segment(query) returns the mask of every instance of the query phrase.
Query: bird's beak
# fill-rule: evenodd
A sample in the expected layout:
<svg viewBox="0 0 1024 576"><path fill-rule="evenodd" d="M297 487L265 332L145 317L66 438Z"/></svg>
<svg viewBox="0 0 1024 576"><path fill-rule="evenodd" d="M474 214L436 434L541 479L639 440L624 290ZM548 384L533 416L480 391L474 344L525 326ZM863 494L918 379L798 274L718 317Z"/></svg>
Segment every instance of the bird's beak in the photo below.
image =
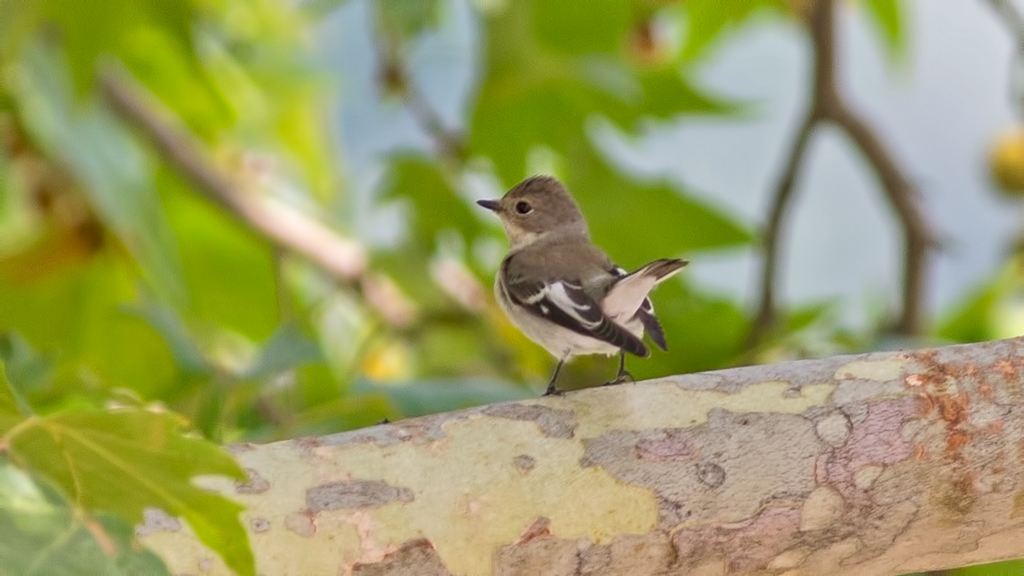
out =
<svg viewBox="0 0 1024 576"><path fill-rule="evenodd" d="M496 212L500 209L500 202L497 200L478 200L477 204L489 210Z"/></svg>

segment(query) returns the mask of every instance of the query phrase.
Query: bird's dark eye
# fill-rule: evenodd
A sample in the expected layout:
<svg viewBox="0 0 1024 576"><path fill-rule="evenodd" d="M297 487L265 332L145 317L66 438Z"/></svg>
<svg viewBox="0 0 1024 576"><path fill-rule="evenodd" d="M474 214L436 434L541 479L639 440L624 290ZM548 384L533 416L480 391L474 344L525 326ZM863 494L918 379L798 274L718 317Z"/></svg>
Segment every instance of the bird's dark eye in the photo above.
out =
<svg viewBox="0 0 1024 576"><path fill-rule="evenodd" d="M533 210L529 203L524 201L520 201L516 203L515 208L518 213L524 215L529 213Z"/></svg>

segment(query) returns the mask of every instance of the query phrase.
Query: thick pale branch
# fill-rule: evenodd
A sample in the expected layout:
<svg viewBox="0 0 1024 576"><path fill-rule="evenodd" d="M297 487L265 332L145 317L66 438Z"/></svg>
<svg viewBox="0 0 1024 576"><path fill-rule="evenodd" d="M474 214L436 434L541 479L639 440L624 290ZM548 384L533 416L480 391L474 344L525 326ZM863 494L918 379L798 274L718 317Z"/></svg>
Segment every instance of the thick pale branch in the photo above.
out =
<svg viewBox="0 0 1024 576"><path fill-rule="evenodd" d="M889 352L727 370L589 390L408 420L337 435L236 448L250 476L247 484L207 483L244 503L260 574L434 575L729 574L884 575L945 568L1024 555L1024 338L1006 341L906 352ZM174 573L226 574L225 569L187 531L154 515L139 534L168 561Z"/></svg>

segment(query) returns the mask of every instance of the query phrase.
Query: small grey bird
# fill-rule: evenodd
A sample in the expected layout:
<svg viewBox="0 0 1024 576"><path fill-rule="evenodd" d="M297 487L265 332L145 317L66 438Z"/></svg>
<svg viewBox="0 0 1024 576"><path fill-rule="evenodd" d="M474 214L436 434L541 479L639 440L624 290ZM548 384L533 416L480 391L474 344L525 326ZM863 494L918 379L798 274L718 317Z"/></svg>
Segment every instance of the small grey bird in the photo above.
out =
<svg viewBox="0 0 1024 576"><path fill-rule="evenodd" d="M604 252L591 242L586 222L579 208L567 190L557 179L547 176L535 176L522 181L499 200L480 200L478 204L497 213L504 227L511 245L494 282L496 298L510 321L529 338L543 347L559 361L544 395L557 394L556 381L562 365L574 356L590 354L620 355L619 370L611 385L632 377L625 369L625 352L646 358L651 353L642 340L645 329L656 345L667 351L664 332L654 313L648 294L657 285L681 270L688 262L677 259L656 260L631 273L615 265Z"/></svg>

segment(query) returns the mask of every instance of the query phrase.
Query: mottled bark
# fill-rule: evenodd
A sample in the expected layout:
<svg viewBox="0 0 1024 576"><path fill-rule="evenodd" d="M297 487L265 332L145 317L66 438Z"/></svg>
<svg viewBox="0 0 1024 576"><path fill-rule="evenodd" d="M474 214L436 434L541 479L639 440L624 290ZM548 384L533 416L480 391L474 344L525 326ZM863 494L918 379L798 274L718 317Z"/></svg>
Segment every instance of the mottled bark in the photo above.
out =
<svg viewBox="0 0 1024 576"><path fill-rule="evenodd" d="M856 574L899 574L1024 556L1024 339L916 351L878 353L693 374L412 419L343 434L236 448L251 480L244 485L208 482L248 506L245 516L261 574L456 575ZM177 574L227 573L216 556L201 546L184 527L154 514L141 539L163 555Z"/></svg>

